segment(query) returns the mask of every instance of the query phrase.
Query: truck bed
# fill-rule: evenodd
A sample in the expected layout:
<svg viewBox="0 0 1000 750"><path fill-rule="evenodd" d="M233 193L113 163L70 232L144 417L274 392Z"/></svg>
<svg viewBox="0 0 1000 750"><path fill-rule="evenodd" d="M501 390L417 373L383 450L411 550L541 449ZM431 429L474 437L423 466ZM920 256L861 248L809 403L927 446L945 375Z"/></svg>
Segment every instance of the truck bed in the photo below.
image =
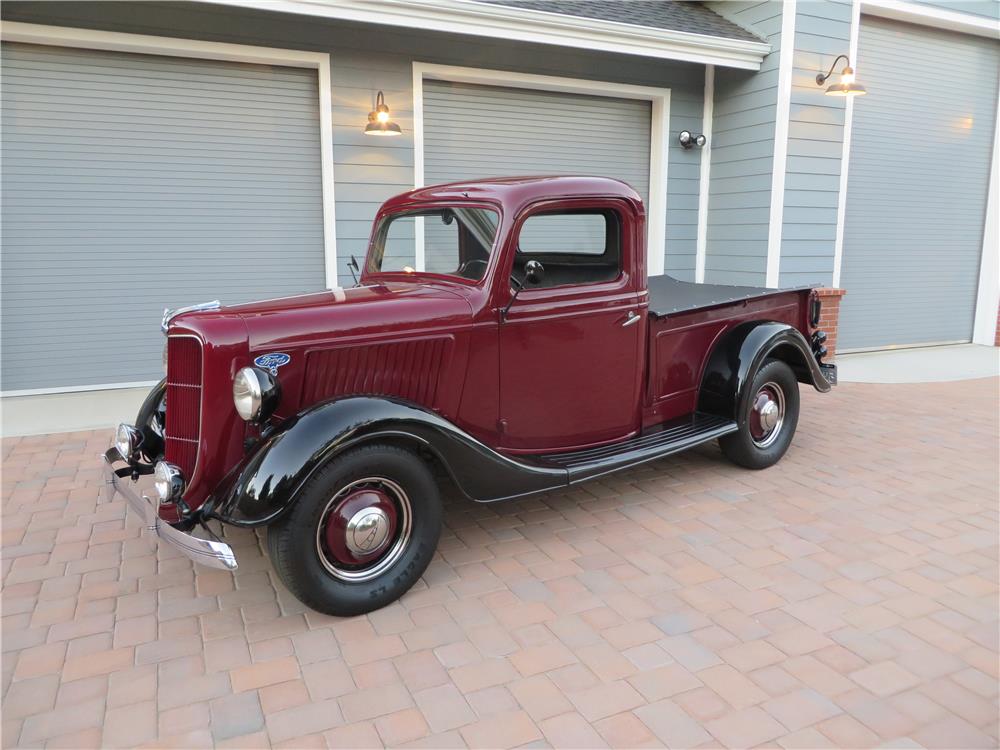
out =
<svg viewBox="0 0 1000 750"><path fill-rule="evenodd" d="M703 308L707 308L792 291L810 289L814 285L809 285L787 289L774 289L744 286L737 286L713 284L702 284L677 280L667 275L650 276L648 280L649 300L649 314L659 318Z"/></svg>

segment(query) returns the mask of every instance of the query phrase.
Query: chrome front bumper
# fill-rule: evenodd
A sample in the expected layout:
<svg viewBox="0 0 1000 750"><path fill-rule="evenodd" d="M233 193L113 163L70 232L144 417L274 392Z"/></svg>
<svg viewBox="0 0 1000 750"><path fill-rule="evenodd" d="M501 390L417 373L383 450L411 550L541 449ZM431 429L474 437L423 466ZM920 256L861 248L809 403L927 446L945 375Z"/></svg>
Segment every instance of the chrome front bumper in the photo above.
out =
<svg viewBox="0 0 1000 750"><path fill-rule="evenodd" d="M199 538L179 530L159 518L156 505L152 499L137 492L130 480L117 476L112 465L115 460L121 460L116 449L112 447L101 457L104 483L101 490L100 502L111 501L117 493L123 495L131 507L142 517L144 527L153 534L179 550L193 561L210 567L234 571L237 567L235 555L231 547L223 542Z"/></svg>

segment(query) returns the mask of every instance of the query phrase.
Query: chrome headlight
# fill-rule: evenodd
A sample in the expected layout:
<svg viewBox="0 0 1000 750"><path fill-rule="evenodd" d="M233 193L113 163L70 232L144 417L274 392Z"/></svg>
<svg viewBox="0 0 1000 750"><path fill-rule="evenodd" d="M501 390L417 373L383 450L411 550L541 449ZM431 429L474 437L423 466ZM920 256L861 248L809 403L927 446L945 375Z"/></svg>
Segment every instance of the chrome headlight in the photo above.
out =
<svg viewBox="0 0 1000 750"><path fill-rule="evenodd" d="M130 461L136 452L141 441L141 435L137 429L129 424L122 423L117 426L114 442L115 447L123 460Z"/></svg>
<svg viewBox="0 0 1000 750"><path fill-rule="evenodd" d="M178 498L183 494L185 483L182 473L178 467L165 461L158 461L154 470L154 487L160 503L169 502Z"/></svg>
<svg viewBox="0 0 1000 750"><path fill-rule="evenodd" d="M235 407L241 418L247 421L262 421L268 418L273 412L277 405L280 394L277 380L269 373L259 368L253 367L245 367L238 372L233 383L233 398Z"/></svg>

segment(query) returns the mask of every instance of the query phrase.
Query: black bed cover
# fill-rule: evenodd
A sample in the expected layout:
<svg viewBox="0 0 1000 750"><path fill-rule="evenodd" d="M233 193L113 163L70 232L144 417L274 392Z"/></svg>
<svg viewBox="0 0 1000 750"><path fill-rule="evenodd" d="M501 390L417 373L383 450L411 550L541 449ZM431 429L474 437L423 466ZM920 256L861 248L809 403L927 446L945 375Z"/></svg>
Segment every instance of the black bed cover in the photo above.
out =
<svg viewBox="0 0 1000 750"><path fill-rule="evenodd" d="M686 282L675 279L667 275L650 276L648 280L649 300L649 313L654 316L663 317L683 312L751 299L764 297L782 292L799 291L814 288L815 284L792 288L779 289Z"/></svg>

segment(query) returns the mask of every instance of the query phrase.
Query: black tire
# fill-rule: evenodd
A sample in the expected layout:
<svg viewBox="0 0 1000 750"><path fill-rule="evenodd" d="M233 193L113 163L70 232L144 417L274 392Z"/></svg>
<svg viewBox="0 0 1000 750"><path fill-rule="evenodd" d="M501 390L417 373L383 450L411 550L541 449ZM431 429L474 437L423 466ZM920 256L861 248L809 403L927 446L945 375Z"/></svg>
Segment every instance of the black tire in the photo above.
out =
<svg viewBox="0 0 1000 750"><path fill-rule="evenodd" d="M798 383L791 368L780 360L771 359L765 361L752 380L745 395L745 404L739 417L739 430L719 439L719 443L723 453L733 462L746 468L757 470L770 467L780 460L790 445L796 429L800 406ZM775 430L761 437L756 437L751 430L758 428L752 422L756 395L764 389L771 393L772 386L780 389L783 400L783 412L780 424Z"/></svg>
<svg viewBox="0 0 1000 750"><path fill-rule="evenodd" d="M267 544L271 561L281 580L293 595L312 609L335 616L359 615L381 608L402 596L420 577L433 557L441 531L442 511L439 491L428 465L415 454L396 445L372 444L358 447L333 458L304 486L291 509L267 529ZM410 506L410 532L397 559L375 577L364 581L342 580L329 570L320 550L318 528L331 501L345 487L365 477L380 477L389 480L404 491Z"/></svg>

